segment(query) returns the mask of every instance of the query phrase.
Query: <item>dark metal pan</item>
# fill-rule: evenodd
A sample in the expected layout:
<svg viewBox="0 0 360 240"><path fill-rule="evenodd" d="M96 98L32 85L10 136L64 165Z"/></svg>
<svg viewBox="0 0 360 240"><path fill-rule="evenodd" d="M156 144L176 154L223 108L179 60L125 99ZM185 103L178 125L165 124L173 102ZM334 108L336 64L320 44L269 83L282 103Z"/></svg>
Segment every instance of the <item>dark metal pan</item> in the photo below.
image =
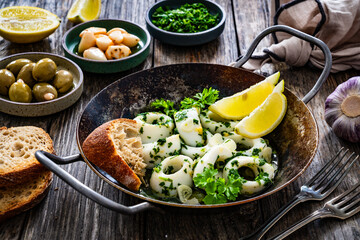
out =
<svg viewBox="0 0 360 240"><path fill-rule="evenodd" d="M288 101L288 109L283 121L273 132L266 136L277 151L279 156L279 170L274 180L274 184L265 192L256 196L224 204L214 205L187 205L167 202L146 197L127 189L110 176L87 160L82 150L82 144L86 137L98 126L110 120L121 117L132 118L138 113L145 109L150 102L158 98L170 99L175 101L179 101L186 96L191 96L205 88L212 87L220 90L221 95L226 96L236 93L264 79L264 77L242 69L221 65L198 63L178 64L163 66L141 71L127 76L113 83L101 91L90 101L80 117L77 128L77 143L80 150L80 154L68 157L60 157L38 150L35 155L38 160L62 179L85 196L110 209L125 214L133 214L142 211L163 206L197 209L220 208L243 204L263 198L282 189L299 177L310 164L316 152L319 139L317 125L315 119L305 104L312 99L329 74L332 60L328 47L321 41L311 36L286 26L274 26L265 30L257 36L246 55L234 65L239 68L247 61L262 38L270 33L277 31L286 32L315 44L323 51L326 60L324 70L310 92L301 100L288 90L283 91ZM56 164L68 164L80 160L84 161L99 177L114 187L132 196L145 200L143 203L133 206L125 206L115 202L103 196L84 185Z"/></svg>

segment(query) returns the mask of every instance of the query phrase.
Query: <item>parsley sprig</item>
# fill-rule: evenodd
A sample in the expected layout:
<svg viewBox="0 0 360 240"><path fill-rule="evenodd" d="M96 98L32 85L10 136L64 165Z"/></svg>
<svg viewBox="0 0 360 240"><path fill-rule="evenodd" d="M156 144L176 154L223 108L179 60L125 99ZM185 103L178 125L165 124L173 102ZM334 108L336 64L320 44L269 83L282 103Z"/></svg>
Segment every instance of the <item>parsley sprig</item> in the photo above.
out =
<svg viewBox="0 0 360 240"><path fill-rule="evenodd" d="M202 89L204 90L200 93L198 93L192 98L190 98L188 97L181 101L181 109L186 109L194 107L197 107L201 109L204 109L212 104L218 99L219 95L219 91L210 87L209 89Z"/></svg>
<svg viewBox="0 0 360 240"><path fill-rule="evenodd" d="M210 168L205 168L203 172L198 174L194 178L194 183L196 187L204 189L207 195L205 197L202 201L206 204L218 204L225 203L229 201L235 201L241 189L243 184L247 180L245 180L238 174L239 173L232 168L228 176L228 181L226 182L224 178L216 178L218 171L212 167L208 167Z"/></svg>
<svg viewBox="0 0 360 240"><path fill-rule="evenodd" d="M158 99L151 103L151 106L155 108L169 116L172 116L176 111L176 109L174 107L174 102L173 102L169 100L165 100L161 98L162 99Z"/></svg>
<svg viewBox="0 0 360 240"><path fill-rule="evenodd" d="M180 109L178 110L188 109L193 107L197 107L201 109L205 109L206 108L215 102L219 97L219 91L210 87L209 89L205 89L200 93L198 93L194 96L192 98L188 97L183 99L180 103ZM151 103L151 106L159 111L164 113L167 115L172 117L177 110L176 110L174 106L174 102L160 98L162 99L158 99Z"/></svg>

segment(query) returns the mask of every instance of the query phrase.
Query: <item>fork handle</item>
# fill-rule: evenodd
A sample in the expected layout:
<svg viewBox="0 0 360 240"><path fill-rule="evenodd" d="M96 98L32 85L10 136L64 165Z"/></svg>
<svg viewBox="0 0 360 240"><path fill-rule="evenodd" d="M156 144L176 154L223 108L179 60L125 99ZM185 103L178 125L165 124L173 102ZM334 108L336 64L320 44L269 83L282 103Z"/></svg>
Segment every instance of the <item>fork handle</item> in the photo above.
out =
<svg viewBox="0 0 360 240"><path fill-rule="evenodd" d="M251 234L241 238L241 240L250 239L255 239L260 240L273 225L280 219L289 211L294 207L300 203L306 201L302 196L298 195L297 194L294 198L285 205L276 213L270 218L256 231Z"/></svg>
<svg viewBox="0 0 360 240"><path fill-rule="evenodd" d="M293 225L288 229L282 232L278 235L269 239L274 240L279 240L283 239L288 236L292 233L306 225L311 222L317 219L322 218L327 216L325 212L321 209L312 213L298 222Z"/></svg>

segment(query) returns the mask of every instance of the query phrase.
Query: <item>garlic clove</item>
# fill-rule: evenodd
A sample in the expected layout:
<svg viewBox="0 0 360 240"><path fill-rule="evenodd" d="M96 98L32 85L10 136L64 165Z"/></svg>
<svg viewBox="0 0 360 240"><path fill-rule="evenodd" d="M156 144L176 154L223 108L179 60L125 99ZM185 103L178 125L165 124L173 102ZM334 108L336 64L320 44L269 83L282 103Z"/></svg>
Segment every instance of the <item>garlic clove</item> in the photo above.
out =
<svg viewBox="0 0 360 240"><path fill-rule="evenodd" d="M113 41L107 36L106 35L102 35L102 36L96 38L96 45L100 50L105 51L107 50L109 46L114 45Z"/></svg>
<svg viewBox="0 0 360 240"><path fill-rule="evenodd" d="M86 58L96 60L102 60L100 61L106 60L107 60L107 59L103 51L102 52L99 48L95 47L92 47L84 51L83 55L85 59Z"/></svg>
<svg viewBox="0 0 360 240"><path fill-rule="evenodd" d="M107 59L109 60L114 59L118 59L129 56L131 53L131 52L130 48L124 45L116 45L108 47L108 48L105 53Z"/></svg>
<svg viewBox="0 0 360 240"><path fill-rule="evenodd" d="M91 27L89 28L88 28L82 31L79 36L82 37L86 31L89 31L94 33L95 34L106 34L106 29L104 28L95 27Z"/></svg>
<svg viewBox="0 0 360 240"><path fill-rule="evenodd" d="M122 31L115 31L111 32L109 35L108 33L109 38L113 41L115 45L118 45L122 43L123 39L124 38L122 33L120 32Z"/></svg>
<svg viewBox="0 0 360 240"><path fill-rule="evenodd" d="M114 31L119 31L124 34L128 33L125 29L121 28L114 28L110 30L107 32L108 35Z"/></svg>
<svg viewBox="0 0 360 240"><path fill-rule="evenodd" d="M109 36L105 34L96 34L94 35L96 39L102 37L106 36L107 37Z"/></svg>
<svg viewBox="0 0 360 240"><path fill-rule="evenodd" d="M85 31L83 35L79 44L78 51L80 53L84 52L87 49L96 46L96 39L94 33L90 31Z"/></svg>
<svg viewBox="0 0 360 240"><path fill-rule="evenodd" d="M136 36L132 34L123 34L123 39L122 43L127 46L130 47L135 47L140 41L140 39Z"/></svg>

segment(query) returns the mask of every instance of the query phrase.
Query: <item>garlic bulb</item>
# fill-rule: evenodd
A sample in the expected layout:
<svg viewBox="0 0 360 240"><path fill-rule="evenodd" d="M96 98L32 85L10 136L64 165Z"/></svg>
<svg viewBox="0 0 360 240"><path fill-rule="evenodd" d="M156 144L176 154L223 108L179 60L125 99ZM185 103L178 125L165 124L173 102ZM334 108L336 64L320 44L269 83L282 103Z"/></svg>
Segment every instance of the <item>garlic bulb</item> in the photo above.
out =
<svg viewBox="0 0 360 240"><path fill-rule="evenodd" d="M325 119L327 123L331 126L333 130L336 135L351 142L360 142L360 78L359 76L353 77L338 86L333 93L329 95L325 102Z"/></svg>

